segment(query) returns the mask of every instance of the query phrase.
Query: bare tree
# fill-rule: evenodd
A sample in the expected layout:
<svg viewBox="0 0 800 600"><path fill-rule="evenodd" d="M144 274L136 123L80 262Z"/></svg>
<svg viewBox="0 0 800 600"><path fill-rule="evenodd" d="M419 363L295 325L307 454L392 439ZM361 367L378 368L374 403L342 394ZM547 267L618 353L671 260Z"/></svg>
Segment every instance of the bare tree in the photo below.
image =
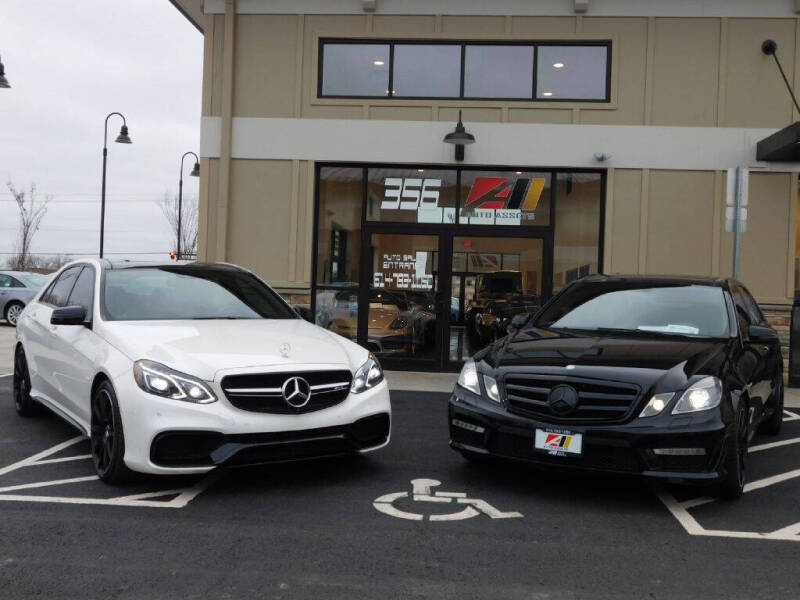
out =
<svg viewBox="0 0 800 600"><path fill-rule="evenodd" d="M197 248L198 224L198 202L196 197L184 195L181 204L181 239L180 244L181 258L192 258L196 256ZM170 238L173 250L177 250L178 230L178 196L165 193L164 197L159 201L159 205L170 229Z"/></svg>
<svg viewBox="0 0 800 600"><path fill-rule="evenodd" d="M19 217L19 227L14 255L8 261L8 266L13 269L23 271L28 270L34 266L30 250L33 238L38 231L42 221L47 211L47 206L52 198L48 195L42 201L37 198L36 184L32 183L28 190L18 190L11 182L7 182L7 186L17 205Z"/></svg>

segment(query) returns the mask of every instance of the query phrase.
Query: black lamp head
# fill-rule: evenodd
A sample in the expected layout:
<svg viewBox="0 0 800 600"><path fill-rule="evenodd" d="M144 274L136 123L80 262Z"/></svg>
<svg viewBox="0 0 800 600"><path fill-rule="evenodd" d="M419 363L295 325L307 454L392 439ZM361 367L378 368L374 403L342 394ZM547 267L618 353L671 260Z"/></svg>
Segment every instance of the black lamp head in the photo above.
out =
<svg viewBox="0 0 800 600"><path fill-rule="evenodd" d="M466 131L461 119L461 112L459 109L459 119L454 131L449 133L444 137L443 141L447 143L459 145L471 144L475 142L475 137Z"/></svg>
<svg viewBox="0 0 800 600"><path fill-rule="evenodd" d="M761 48L762 52L766 55L774 55L777 49L777 44L774 40L768 39L762 43Z"/></svg>
<svg viewBox="0 0 800 600"><path fill-rule="evenodd" d="M3 63L0 60L0 88L9 88L11 87L9 82L8 81L5 76L4 67Z"/></svg>
<svg viewBox="0 0 800 600"><path fill-rule="evenodd" d="M131 144L132 142L128 134L128 129L126 124L121 127L120 133L117 137L115 141L116 143Z"/></svg>
<svg viewBox="0 0 800 600"><path fill-rule="evenodd" d="M197 177L201 176L200 175L200 166L199 162L195 162L193 170L190 172L190 176Z"/></svg>

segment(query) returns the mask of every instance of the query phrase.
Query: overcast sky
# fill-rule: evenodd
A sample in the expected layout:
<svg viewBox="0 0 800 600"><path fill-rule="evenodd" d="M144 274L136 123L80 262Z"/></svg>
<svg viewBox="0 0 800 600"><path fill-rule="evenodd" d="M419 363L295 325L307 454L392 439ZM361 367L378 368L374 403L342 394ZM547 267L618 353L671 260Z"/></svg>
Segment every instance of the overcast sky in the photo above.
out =
<svg viewBox="0 0 800 600"><path fill-rule="evenodd" d="M171 242L166 223L156 203L167 192L177 194L180 156L187 150L198 151L199 141L203 36L166 0L0 0L0 53L11 89L0 89L0 253L10 253L14 248L17 226L16 210L4 182L8 181L25 188L35 181L41 194L54 198L33 245L34 253L96 253L99 242L99 208L104 118L109 112L118 111L126 116L133 145L113 144L122 123L116 116L109 120L105 253L169 253ZM187 156L183 196L197 196L198 179L187 176L194 162ZM0 264L8 255L0 254Z"/></svg>

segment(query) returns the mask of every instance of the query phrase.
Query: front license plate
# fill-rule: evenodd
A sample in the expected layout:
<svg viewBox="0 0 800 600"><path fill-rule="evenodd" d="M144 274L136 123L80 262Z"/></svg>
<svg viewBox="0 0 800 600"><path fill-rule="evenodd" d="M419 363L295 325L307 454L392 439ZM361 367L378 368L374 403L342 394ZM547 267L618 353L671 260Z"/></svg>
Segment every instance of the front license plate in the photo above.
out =
<svg viewBox="0 0 800 600"><path fill-rule="evenodd" d="M569 432L564 430L549 429L545 430L536 428L534 445L535 449L546 452L551 455L557 456L578 455L582 454L582 434Z"/></svg>

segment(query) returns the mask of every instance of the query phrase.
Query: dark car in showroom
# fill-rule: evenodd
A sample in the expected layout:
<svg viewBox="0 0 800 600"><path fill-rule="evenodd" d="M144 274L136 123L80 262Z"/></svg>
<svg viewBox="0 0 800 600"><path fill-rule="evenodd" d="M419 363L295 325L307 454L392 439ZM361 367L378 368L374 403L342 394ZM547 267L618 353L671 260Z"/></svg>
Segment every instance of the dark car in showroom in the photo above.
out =
<svg viewBox="0 0 800 600"><path fill-rule="evenodd" d="M548 468L577 469L641 475L653 479L712 486L712 492L729 500L740 497L746 484L747 446L755 433L778 434L781 428L783 408L782 359L778 335L767 323L755 300L742 284L732 279L593 275L569 284L536 314L515 316L512 333L476 354L464 366L449 402L450 445L469 459L491 456L521 461Z"/></svg>

